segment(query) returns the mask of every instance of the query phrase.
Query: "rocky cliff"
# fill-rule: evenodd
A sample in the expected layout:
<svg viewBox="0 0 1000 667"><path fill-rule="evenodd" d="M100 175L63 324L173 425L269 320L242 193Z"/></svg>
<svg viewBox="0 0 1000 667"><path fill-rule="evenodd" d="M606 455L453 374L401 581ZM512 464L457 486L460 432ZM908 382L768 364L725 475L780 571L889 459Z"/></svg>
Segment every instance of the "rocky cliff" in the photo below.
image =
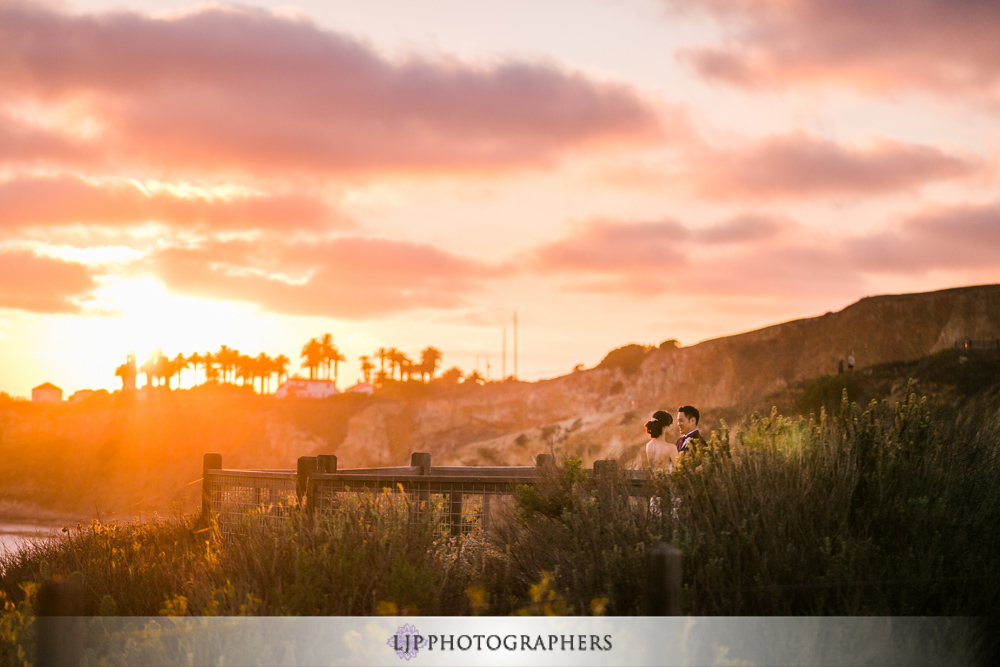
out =
<svg viewBox="0 0 1000 667"><path fill-rule="evenodd" d="M619 368L593 368L546 381L494 383L483 387L460 387L444 395L411 400L375 398L350 420L346 437L336 450L343 467L405 464L411 451L430 451L436 462L475 464L530 462L536 452L562 449L591 458L620 452L632 440L644 441L641 424L646 414L657 408L673 409L687 402L708 413L714 408L754 402L791 384L837 372L837 362L853 352L859 371L868 365L915 359L948 348L961 339L992 340L1000 338L1000 284L913 294L868 297L838 312L779 324L746 333L709 340L687 348L649 351L635 372L627 374Z"/></svg>

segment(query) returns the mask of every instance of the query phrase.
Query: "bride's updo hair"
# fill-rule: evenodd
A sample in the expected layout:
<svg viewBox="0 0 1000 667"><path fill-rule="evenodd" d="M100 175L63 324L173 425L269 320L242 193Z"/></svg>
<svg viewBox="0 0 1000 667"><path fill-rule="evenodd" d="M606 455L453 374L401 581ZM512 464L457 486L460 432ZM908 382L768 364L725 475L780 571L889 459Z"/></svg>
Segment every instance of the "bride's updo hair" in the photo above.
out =
<svg viewBox="0 0 1000 667"><path fill-rule="evenodd" d="M662 435L663 430L671 425L673 421L673 417L668 412L662 411L655 411L650 420L646 422L645 429L650 438L655 439Z"/></svg>

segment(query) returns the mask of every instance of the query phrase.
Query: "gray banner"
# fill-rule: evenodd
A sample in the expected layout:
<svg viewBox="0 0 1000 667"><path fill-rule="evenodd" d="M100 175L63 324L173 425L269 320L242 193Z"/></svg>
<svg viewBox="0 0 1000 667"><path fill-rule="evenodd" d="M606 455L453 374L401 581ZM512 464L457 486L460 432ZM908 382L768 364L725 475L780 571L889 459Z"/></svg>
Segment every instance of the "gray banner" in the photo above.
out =
<svg viewBox="0 0 1000 667"><path fill-rule="evenodd" d="M989 624L980 619L867 617L835 618L767 617L752 618L648 617L631 618L523 617L170 617L145 618L108 617L49 619L59 625L50 636L82 648L83 664L172 665L354 665L679 665L838 665L973 665L989 663Z"/></svg>

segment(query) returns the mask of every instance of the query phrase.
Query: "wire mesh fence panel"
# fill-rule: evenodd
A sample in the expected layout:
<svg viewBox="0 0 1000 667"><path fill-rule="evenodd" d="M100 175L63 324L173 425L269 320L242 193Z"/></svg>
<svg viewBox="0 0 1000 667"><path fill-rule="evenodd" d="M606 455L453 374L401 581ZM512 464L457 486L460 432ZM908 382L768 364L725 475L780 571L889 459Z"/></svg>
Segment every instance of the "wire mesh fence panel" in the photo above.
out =
<svg viewBox="0 0 1000 667"><path fill-rule="evenodd" d="M296 480L294 474L269 473L245 471L221 471L210 474L210 488L211 508L219 527L220 534L225 538L232 537L240 524L252 511L264 525L275 527L286 518L290 507L297 505L295 489Z"/></svg>
<svg viewBox="0 0 1000 667"><path fill-rule="evenodd" d="M334 477L320 478L313 480L314 508L318 511L329 511L336 507L339 499L343 494L358 493L385 493L405 495L415 511L434 511L441 516L442 530L453 535L477 533L488 529L491 515L495 513L499 498L514 495L517 484L498 479L423 479L417 476L381 478L375 476L345 475ZM519 480L522 484L531 480Z"/></svg>
<svg viewBox="0 0 1000 667"><path fill-rule="evenodd" d="M510 505L519 485L536 485L542 478L538 467L433 467L407 466L336 471L335 463L332 472L316 472L316 465L306 465L299 471L211 470L206 472L211 508L223 537L232 537L248 515L253 512L258 525L277 527L288 518L289 508L297 506L301 495L306 502L305 509L311 512L332 512L347 494L366 494L404 496L413 511L411 524L425 520L427 512L434 512L443 532L450 535L485 534L498 515L497 507ZM622 490L648 504L648 476L640 471L625 471ZM304 457L299 462L311 463L311 459Z"/></svg>

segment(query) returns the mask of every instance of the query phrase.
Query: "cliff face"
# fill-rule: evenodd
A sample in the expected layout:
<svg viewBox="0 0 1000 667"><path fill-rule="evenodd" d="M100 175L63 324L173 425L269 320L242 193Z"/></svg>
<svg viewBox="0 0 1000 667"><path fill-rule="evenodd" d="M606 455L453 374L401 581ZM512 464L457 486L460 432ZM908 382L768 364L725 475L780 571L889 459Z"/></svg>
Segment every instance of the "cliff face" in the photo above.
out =
<svg viewBox="0 0 1000 667"><path fill-rule="evenodd" d="M498 448L508 450L517 436L546 425L583 419L583 428L608 436L608 428L628 421L632 412L642 415L662 406L670 410L681 404L692 404L704 410L751 401L773 393L793 383L837 372L837 361L854 352L857 369L884 362L913 360L953 346L960 339L992 340L1000 337L1000 284L914 294L868 297L838 312L819 317L792 321L675 350L657 350L648 354L635 374L627 376L618 369L595 368L536 383L499 383L458 392L453 396L407 401L378 398L351 419L347 436L336 452L345 466L405 464L411 451L430 451L436 460L474 460L469 451L491 452ZM534 450L515 454L526 462Z"/></svg>

